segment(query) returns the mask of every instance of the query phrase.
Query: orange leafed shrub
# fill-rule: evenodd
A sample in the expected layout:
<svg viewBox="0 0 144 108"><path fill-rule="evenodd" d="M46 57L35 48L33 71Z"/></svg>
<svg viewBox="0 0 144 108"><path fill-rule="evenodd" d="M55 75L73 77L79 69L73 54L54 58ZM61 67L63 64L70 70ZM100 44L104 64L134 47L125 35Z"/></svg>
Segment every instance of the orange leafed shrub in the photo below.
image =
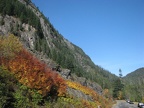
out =
<svg viewBox="0 0 144 108"><path fill-rule="evenodd" d="M49 94L50 95L56 95L61 96L65 95L66 91L66 87L65 80L59 76L56 72L53 71L49 68L45 64L41 62L35 57L33 55L23 48L19 41L15 36L11 35L7 37L0 37L0 65L2 65L12 72L21 83L31 88L35 89L39 91L39 93L43 94L44 96ZM16 42L17 44L13 43ZM53 94L50 94L51 93Z"/></svg>
<svg viewBox="0 0 144 108"><path fill-rule="evenodd" d="M64 79L61 78L58 74L54 72L43 63L41 62L31 54L25 50L21 50L16 56L15 59L10 60L9 62L9 66L8 68L14 73L21 83L25 84L26 85L31 88L37 89L41 93L44 95L45 95L49 92L54 89L55 90L58 92L58 95L62 95L65 94L66 90L66 87Z"/></svg>

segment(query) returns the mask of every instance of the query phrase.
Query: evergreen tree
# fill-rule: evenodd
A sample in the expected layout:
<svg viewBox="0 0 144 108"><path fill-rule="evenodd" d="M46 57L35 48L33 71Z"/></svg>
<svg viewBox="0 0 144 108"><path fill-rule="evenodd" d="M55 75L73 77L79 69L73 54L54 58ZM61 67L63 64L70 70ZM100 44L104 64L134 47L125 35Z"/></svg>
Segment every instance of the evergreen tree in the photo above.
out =
<svg viewBox="0 0 144 108"><path fill-rule="evenodd" d="M119 69L119 77L122 78L123 74L122 76L122 71L123 70Z"/></svg>
<svg viewBox="0 0 144 108"><path fill-rule="evenodd" d="M120 93L124 93L123 92L124 85L122 83L122 78L121 80L122 76L122 72L120 68L119 70L119 77L114 83L113 96L113 97L118 99L119 96L122 97L119 95L123 95Z"/></svg>

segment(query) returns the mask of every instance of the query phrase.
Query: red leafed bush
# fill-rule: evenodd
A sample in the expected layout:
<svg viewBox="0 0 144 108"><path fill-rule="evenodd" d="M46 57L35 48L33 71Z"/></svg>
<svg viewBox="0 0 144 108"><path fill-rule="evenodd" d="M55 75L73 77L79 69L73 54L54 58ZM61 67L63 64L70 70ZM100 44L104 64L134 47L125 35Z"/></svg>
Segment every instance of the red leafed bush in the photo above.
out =
<svg viewBox="0 0 144 108"><path fill-rule="evenodd" d="M60 96L65 94L66 90L66 85L64 79L61 78L58 74L54 72L43 63L41 62L30 53L24 49L18 53L15 58L9 61L9 63L8 67L16 76L19 80L19 81L25 85L26 85L31 88L37 89L41 94L46 95L47 95L47 93L55 91Z"/></svg>

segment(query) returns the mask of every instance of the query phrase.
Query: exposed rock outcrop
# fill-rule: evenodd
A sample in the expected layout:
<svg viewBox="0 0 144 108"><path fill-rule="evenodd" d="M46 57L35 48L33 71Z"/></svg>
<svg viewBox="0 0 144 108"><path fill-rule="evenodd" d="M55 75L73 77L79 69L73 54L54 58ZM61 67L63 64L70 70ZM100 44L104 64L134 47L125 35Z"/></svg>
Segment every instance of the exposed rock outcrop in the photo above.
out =
<svg viewBox="0 0 144 108"><path fill-rule="evenodd" d="M5 15L7 16L1 16L0 14L0 21L4 23L1 23L0 28L0 35L9 35L7 34L11 33L15 35L20 37L22 41L23 42L24 42L25 47L26 47L33 50L34 48L35 37L36 33L34 32L36 32L35 28L34 28L31 26L27 24L23 23L18 19L20 18L16 18L11 16Z"/></svg>
<svg viewBox="0 0 144 108"><path fill-rule="evenodd" d="M67 90L69 94L75 96L73 97L81 98L85 100L92 101L93 100L91 96L85 94L79 90L71 89L73 88L68 88Z"/></svg>
<svg viewBox="0 0 144 108"><path fill-rule="evenodd" d="M81 77L77 77L76 75L72 74L70 78L71 79L76 82L78 82L82 85L90 88L94 90L99 94L102 95L103 90L102 89L100 85L96 83L86 79L87 78Z"/></svg>

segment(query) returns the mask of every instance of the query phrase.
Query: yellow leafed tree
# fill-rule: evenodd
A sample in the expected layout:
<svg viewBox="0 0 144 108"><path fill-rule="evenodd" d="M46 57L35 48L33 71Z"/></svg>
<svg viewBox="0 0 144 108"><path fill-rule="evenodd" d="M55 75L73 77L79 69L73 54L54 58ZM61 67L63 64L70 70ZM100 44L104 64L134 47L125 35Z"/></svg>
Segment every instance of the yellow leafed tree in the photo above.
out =
<svg viewBox="0 0 144 108"><path fill-rule="evenodd" d="M9 34L9 36L0 36L0 57L9 58L9 57L13 57L15 54L15 53L19 52L22 48L22 45L18 38L13 35L14 34Z"/></svg>

